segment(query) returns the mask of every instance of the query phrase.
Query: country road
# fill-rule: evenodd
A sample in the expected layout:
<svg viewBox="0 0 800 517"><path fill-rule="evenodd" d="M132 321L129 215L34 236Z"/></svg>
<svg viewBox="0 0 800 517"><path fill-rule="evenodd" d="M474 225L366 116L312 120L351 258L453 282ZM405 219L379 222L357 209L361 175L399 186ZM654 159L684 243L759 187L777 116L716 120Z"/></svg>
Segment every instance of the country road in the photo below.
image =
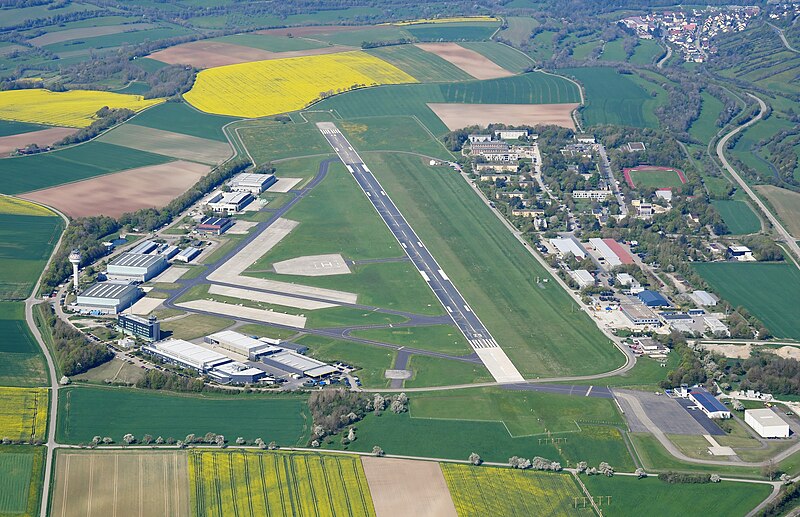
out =
<svg viewBox="0 0 800 517"><path fill-rule="evenodd" d="M767 24L777 32L782 42L786 48L792 52L800 53L798 50L792 47L785 36L784 30L776 26L771 23L767 22Z"/></svg>
<svg viewBox="0 0 800 517"><path fill-rule="evenodd" d="M724 152L730 139L735 135L761 120L766 110L766 105L764 101L753 94L746 93L751 97L757 101L759 105L759 113L750 120L731 131L722 137L717 144L716 151L718 157L725 168L739 185L766 216L778 233L781 239L786 245L789 250L795 257L795 262L800 261L800 247L797 243L795 238L787 231L777 218L760 199L738 173L730 164L725 156Z"/></svg>

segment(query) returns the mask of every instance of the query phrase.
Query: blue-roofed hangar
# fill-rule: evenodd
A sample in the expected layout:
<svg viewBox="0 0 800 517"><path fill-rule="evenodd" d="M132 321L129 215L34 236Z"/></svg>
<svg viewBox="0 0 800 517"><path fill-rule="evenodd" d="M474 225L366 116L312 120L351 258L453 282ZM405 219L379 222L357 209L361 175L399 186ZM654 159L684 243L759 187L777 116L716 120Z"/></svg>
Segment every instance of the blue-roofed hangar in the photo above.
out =
<svg viewBox="0 0 800 517"><path fill-rule="evenodd" d="M671 307L671 305L667 299L662 295L656 291L648 290L644 290L637 294L638 298L646 305L649 307Z"/></svg>
<svg viewBox="0 0 800 517"><path fill-rule="evenodd" d="M702 411L710 418L722 419L731 418L731 414L730 410L709 392L702 388L693 388L689 393L689 399L695 402Z"/></svg>

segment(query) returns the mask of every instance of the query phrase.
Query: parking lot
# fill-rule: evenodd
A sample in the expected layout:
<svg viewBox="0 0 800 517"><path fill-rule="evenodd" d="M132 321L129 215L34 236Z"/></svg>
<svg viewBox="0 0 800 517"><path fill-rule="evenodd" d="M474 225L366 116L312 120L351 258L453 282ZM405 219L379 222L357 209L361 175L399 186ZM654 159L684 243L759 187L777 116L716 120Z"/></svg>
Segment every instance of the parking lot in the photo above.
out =
<svg viewBox="0 0 800 517"><path fill-rule="evenodd" d="M637 398L650 419L666 434L691 435L721 435L725 433L699 409L689 411L688 407L694 405L690 400L687 407L678 402L684 400L671 398L664 394L658 395L654 393L628 390L613 390L617 392L622 392ZM632 432L649 432L647 428L635 415L629 404L623 398L617 398L624 411L626 419ZM701 425L703 418L705 422Z"/></svg>

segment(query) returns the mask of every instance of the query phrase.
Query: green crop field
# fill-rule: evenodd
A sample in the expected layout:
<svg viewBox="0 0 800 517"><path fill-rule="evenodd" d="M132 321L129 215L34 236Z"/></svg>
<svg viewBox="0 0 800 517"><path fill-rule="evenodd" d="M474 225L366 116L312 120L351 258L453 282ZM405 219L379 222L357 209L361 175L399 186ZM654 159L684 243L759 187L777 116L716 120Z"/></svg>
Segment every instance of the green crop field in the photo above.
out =
<svg viewBox="0 0 800 517"><path fill-rule="evenodd" d="M746 202L735 200L713 200L712 204L719 213L731 233L737 235L754 233L761 230L761 223L758 217Z"/></svg>
<svg viewBox="0 0 800 517"><path fill-rule="evenodd" d="M582 480L592 496L611 496L611 505L603 505L603 514L612 517L636 517L644 515L655 517L668 517L678 515L709 515L744 516L770 494L771 486L767 484L758 484L723 481L719 483L699 484L669 484L654 478L639 479L632 477L581 476Z"/></svg>
<svg viewBox="0 0 800 517"><path fill-rule="evenodd" d="M561 71L572 76L582 83L586 93L586 108L581 112L588 125L605 124L612 124L642 127L650 127L654 126L645 112L645 102L652 99L647 91L628 76L620 74L612 68L592 67L585 68L565 69Z"/></svg>
<svg viewBox="0 0 800 517"><path fill-rule="evenodd" d="M396 355L396 351L392 349L313 335L306 335L293 341L309 348L307 355L326 362L342 361L359 369L356 373L364 386L370 388L382 388L387 386L389 381L384 376L385 370L392 368Z"/></svg>
<svg viewBox="0 0 800 517"><path fill-rule="evenodd" d="M34 20L50 18L55 15L66 15L80 11L96 11L100 9L90 5L77 3L74 4L70 3L56 9L50 9L51 5L37 5L29 7L10 9L3 9L2 21L0 21L0 28L5 27L11 27L22 23L28 20Z"/></svg>
<svg viewBox="0 0 800 517"><path fill-rule="evenodd" d="M126 45L134 45L148 41L153 41L170 38L183 35L192 34L192 30L177 26L172 27L162 27L144 30L77 39L60 43L56 43L44 46L43 48L56 54L69 52L84 51L88 52L94 50L109 49Z"/></svg>
<svg viewBox="0 0 800 517"><path fill-rule="evenodd" d="M59 397L59 409L57 427L57 440L66 443L88 443L94 435L109 436L118 443L127 432L141 438L144 434L181 439L191 433L202 435L211 432L234 438L240 436L250 440L260 437L268 442L273 440L282 445L304 445L309 433L310 422L304 397L286 396L218 396L184 395L127 389L71 387L63 389Z"/></svg>
<svg viewBox="0 0 800 517"><path fill-rule="evenodd" d="M325 32L323 27L320 33L316 34L311 34L304 36L312 39L324 41L335 44L357 47L361 47L363 42L396 41L403 39L412 39L411 34L403 28L387 25L382 26L374 26L361 29L345 31L335 31Z"/></svg>
<svg viewBox="0 0 800 517"><path fill-rule="evenodd" d="M211 41L232 44L275 52L298 51L320 48L326 45L319 42L306 39L264 34L246 33L248 34L237 34L215 38L206 41Z"/></svg>
<svg viewBox="0 0 800 517"><path fill-rule="evenodd" d="M528 515L571 516L576 513L572 506L575 497L582 497L583 493L570 475L566 474L516 470L508 468L478 467L446 463L442 463L441 467L459 517L483 515Z"/></svg>
<svg viewBox="0 0 800 517"><path fill-rule="evenodd" d="M4 160L0 178L2 182L0 193L14 194L36 190L128 169L165 163L172 159L159 155L114 145L93 141L59 151L22 157L8 158Z"/></svg>
<svg viewBox="0 0 800 517"><path fill-rule="evenodd" d="M228 141L221 127L238 119L235 118L203 113L182 102L165 102L148 109L140 113L127 123L137 125L221 141Z"/></svg>
<svg viewBox="0 0 800 517"><path fill-rule="evenodd" d="M498 28L499 24L495 22L489 22L485 23L451 23L414 25L406 27L406 30L414 37L421 41L431 42L446 41L475 41L488 40Z"/></svg>
<svg viewBox="0 0 800 517"><path fill-rule="evenodd" d="M388 329L372 329L358 330L351 333L353 337L373 340L425 350L429 350L454 355L468 355L473 352L460 331L454 325L431 325L433 326L407 327Z"/></svg>
<svg viewBox="0 0 800 517"><path fill-rule="evenodd" d="M509 41L514 45L518 46L528 42L534 28L538 27L540 24L536 19L529 17L522 17L512 16L506 18L507 24L507 28L503 29L498 35L503 39Z"/></svg>
<svg viewBox="0 0 800 517"><path fill-rule="evenodd" d="M474 103L538 104L565 103L576 103L580 101L580 95L577 87L566 79L538 72L532 72L521 75L498 79L441 85L441 91L445 102Z"/></svg>
<svg viewBox="0 0 800 517"><path fill-rule="evenodd" d="M53 213L51 217L41 216L7 214L0 214L0 300L23 300L28 297L63 229L64 221Z"/></svg>
<svg viewBox="0 0 800 517"><path fill-rule="evenodd" d="M658 57L662 56L665 52L665 51L656 40L645 40L639 39L637 45L634 50L634 53L629 60L629 62L639 65L648 65L654 63Z"/></svg>
<svg viewBox="0 0 800 517"><path fill-rule="evenodd" d="M716 262L714 263L697 263L693 264L698 273L711 285L714 290L735 307L744 306L749 312L762 321L775 336L787 338L800 339L800 319L797 318L796 309L800 304L800 271L793 264Z"/></svg>
<svg viewBox="0 0 800 517"><path fill-rule="evenodd" d="M277 122L264 120L265 121L249 121L235 126L237 134L257 165L275 160L332 153L332 149L315 125L309 122L303 123L290 123L282 124Z"/></svg>
<svg viewBox="0 0 800 517"><path fill-rule="evenodd" d="M465 42L459 45L479 53L492 61L501 67L512 72L520 73L534 66L534 62L530 57L516 49L501 43L492 41L490 42Z"/></svg>
<svg viewBox="0 0 800 517"><path fill-rule="evenodd" d="M706 143L710 141L717 133L720 129L716 123L719 116L724 107L722 102L714 96L704 91L701 95L702 101L700 117L692 123L689 131L690 135L701 142Z"/></svg>
<svg viewBox="0 0 800 517"><path fill-rule="evenodd" d="M380 58L396 66L423 83L473 80L473 77L454 65L433 53L427 52L414 45L393 45L395 46L381 47L367 50L368 53Z"/></svg>
<svg viewBox="0 0 800 517"><path fill-rule="evenodd" d="M277 516L312 515L374 516L375 512L370 492L360 458L356 456L297 452L252 452L194 451L189 454L190 499L194 515L227 517L234 515L242 517L264 515Z"/></svg>
<svg viewBox="0 0 800 517"><path fill-rule="evenodd" d="M0 137L21 134L45 129L48 127L42 125L27 123L14 121L0 120Z"/></svg>
<svg viewBox="0 0 800 517"><path fill-rule="evenodd" d="M0 477L3 481L0 485L0 515L5 516L17 515L30 516L38 514L42 488L44 459L45 449L41 447L21 446L2 446L0 450Z"/></svg>
<svg viewBox="0 0 800 517"><path fill-rule="evenodd" d="M412 156L375 153L366 158L369 166L412 226L523 375L529 377L564 374L579 375L611 370L621 364L622 357L585 314L574 309L570 296L553 281L537 284L536 279L550 278L549 274L512 235L460 176L443 167L430 167L420 159Z"/></svg>
<svg viewBox="0 0 800 517"><path fill-rule="evenodd" d="M612 41L605 43L600 59L606 61L618 61L616 62L626 61L626 55L623 44L624 43L624 39L617 39Z"/></svg>
<svg viewBox="0 0 800 517"><path fill-rule="evenodd" d="M0 301L0 335L4 337L0 341L0 352L26 355L36 353L39 351L38 345L26 325L24 313L24 304L20 302L12 302Z"/></svg>
<svg viewBox="0 0 800 517"><path fill-rule="evenodd" d="M673 188L680 189L683 184L677 172L673 170L666 170L634 169L630 173L633 182L637 188Z"/></svg>

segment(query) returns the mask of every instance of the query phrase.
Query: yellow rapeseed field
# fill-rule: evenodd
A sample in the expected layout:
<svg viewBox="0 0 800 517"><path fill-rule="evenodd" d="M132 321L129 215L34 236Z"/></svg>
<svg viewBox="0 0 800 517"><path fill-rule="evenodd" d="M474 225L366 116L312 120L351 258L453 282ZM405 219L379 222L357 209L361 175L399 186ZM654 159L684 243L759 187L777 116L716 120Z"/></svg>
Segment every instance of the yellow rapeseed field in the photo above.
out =
<svg viewBox="0 0 800 517"><path fill-rule="evenodd" d="M0 439L7 439L29 442L45 439L48 410L48 391L43 388L24 388L0 387Z"/></svg>
<svg viewBox="0 0 800 517"><path fill-rule="evenodd" d="M301 109L322 98L359 87L418 82L413 77L387 62L361 51L270 60L230 65L203 70L198 75L194 87L183 97L192 105L204 112L248 118L254 118L278 114Z"/></svg>
<svg viewBox="0 0 800 517"><path fill-rule="evenodd" d="M501 19L491 16L465 16L463 17L452 17L429 19L421 19L397 22L391 23L391 25L402 26L421 24L437 24L450 23L473 22L497 22Z"/></svg>
<svg viewBox="0 0 800 517"><path fill-rule="evenodd" d="M13 215L38 216L54 216L57 215L48 209L34 203L19 199L6 196L0 196L0 214Z"/></svg>
<svg viewBox="0 0 800 517"><path fill-rule="evenodd" d="M0 119L69 127L87 127L95 120L95 113L104 106L111 108L128 108L134 111L139 111L147 107L163 102L163 99L145 99L141 96L99 91L77 90L62 92L54 92L43 89L25 89L0 92Z"/></svg>

